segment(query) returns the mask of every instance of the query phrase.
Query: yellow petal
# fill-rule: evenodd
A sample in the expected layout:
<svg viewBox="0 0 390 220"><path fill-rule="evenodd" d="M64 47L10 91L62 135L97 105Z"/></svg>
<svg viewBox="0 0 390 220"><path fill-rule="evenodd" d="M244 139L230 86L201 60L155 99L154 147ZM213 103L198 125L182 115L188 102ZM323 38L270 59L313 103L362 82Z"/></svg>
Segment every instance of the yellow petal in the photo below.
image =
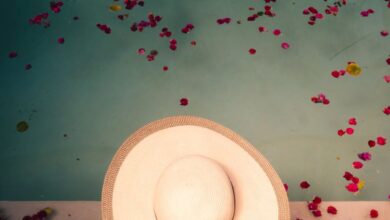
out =
<svg viewBox="0 0 390 220"><path fill-rule="evenodd" d="M361 74L362 69L361 68L358 64L354 63L352 63L348 64L348 65L345 70L346 70L346 72L353 76L357 76Z"/></svg>
<svg viewBox="0 0 390 220"><path fill-rule="evenodd" d="M365 186L365 182L366 181L363 180L359 181L358 186L359 191L360 190Z"/></svg>
<svg viewBox="0 0 390 220"><path fill-rule="evenodd" d="M109 7L111 9L109 10L116 11L120 11L122 8L120 5L114 4Z"/></svg>

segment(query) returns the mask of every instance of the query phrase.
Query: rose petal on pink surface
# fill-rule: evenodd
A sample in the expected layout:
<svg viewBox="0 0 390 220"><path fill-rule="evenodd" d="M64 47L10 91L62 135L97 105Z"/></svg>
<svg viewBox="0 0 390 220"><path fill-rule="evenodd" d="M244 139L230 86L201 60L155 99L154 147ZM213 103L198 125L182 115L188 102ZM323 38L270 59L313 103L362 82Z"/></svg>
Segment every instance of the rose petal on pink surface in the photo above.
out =
<svg viewBox="0 0 390 220"><path fill-rule="evenodd" d="M370 217L373 218L377 218L379 216L379 212L375 209L371 209L370 212Z"/></svg>
<svg viewBox="0 0 390 220"><path fill-rule="evenodd" d="M355 169L361 169L363 167L363 163L362 163L358 161L354 161L352 164Z"/></svg>
<svg viewBox="0 0 390 220"><path fill-rule="evenodd" d="M312 211L313 216L317 217L321 217L322 216L322 212L319 210L316 210Z"/></svg>
<svg viewBox="0 0 390 220"><path fill-rule="evenodd" d="M308 209L311 210L317 210L318 208L318 204L314 203L315 202L311 202L309 203L308 204Z"/></svg>
<svg viewBox="0 0 390 220"><path fill-rule="evenodd" d="M282 48L284 49L288 49L290 47L289 43L285 42L284 41L281 45Z"/></svg>
<svg viewBox="0 0 390 220"><path fill-rule="evenodd" d="M322 201L321 197L317 196L316 195L312 201L312 202L316 204L320 204Z"/></svg>
<svg viewBox="0 0 390 220"><path fill-rule="evenodd" d="M333 206L328 206L327 211L329 214L336 215L337 213L337 209Z"/></svg>

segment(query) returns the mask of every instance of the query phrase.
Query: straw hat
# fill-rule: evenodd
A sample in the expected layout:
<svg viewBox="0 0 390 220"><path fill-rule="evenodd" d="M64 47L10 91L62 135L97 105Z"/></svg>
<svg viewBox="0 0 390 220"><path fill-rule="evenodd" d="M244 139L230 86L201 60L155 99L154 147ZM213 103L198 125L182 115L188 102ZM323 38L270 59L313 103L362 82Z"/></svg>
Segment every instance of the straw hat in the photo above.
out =
<svg viewBox="0 0 390 220"><path fill-rule="evenodd" d="M288 198L282 183L277 174L266 159L248 142L232 131L212 121L192 116L175 116L152 122L137 131L124 142L115 155L106 174L102 194L102 220L290 220Z"/></svg>

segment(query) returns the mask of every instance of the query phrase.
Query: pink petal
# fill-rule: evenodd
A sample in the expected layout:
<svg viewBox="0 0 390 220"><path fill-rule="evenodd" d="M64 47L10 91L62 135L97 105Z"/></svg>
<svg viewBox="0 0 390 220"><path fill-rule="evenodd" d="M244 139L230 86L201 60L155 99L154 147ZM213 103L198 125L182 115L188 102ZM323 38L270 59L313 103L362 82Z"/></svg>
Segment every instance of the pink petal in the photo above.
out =
<svg viewBox="0 0 390 220"><path fill-rule="evenodd" d="M273 33L275 36L279 36L281 34L281 30L279 29L275 29L274 31L273 29Z"/></svg>
<svg viewBox="0 0 390 220"><path fill-rule="evenodd" d="M139 50L138 48L138 54L140 55L144 55L145 53L145 49L144 48L140 48Z"/></svg>
<svg viewBox="0 0 390 220"><path fill-rule="evenodd" d="M385 75L384 77L384 81L387 83L390 83L390 75Z"/></svg>
<svg viewBox="0 0 390 220"><path fill-rule="evenodd" d="M64 44L65 40L63 37L61 37L57 39L57 42L60 44Z"/></svg>
<svg viewBox="0 0 390 220"><path fill-rule="evenodd" d="M282 48L284 49L288 49L290 46L287 42L283 42L281 45Z"/></svg>
<svg viewBox="0 0 390 220"><path fill-rule="evenodd" d="M389 32L388 34L388 31L383 30L380 32L381 36L385 37L388 36Z"/></svg>

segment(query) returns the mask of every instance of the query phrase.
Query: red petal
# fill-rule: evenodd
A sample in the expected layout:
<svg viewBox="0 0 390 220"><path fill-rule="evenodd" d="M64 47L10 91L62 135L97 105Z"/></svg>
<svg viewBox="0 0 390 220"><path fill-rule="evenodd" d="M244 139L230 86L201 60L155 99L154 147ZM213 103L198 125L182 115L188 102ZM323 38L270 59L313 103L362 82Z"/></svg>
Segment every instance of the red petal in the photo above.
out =
<svg viewBox="0 0 390 220"><path fill-rule="evenodd" d="M273 32L273 33L275 36L279 36L281 34L281 30L279 29L275 29Z"/></svg>
<svg viewBox="0 0 390 220"><path fill-rule="evenodd" d="M323 200L319 197L317 196L313 199L313 203L318 204L320 204L322 201Z"/></svg>
<svg viewBox="0 0 390 220"><path fill-rule="evenodd" d="M348 128L347 127L346 132L348 135L352 135L354 133L354 129L352 128Z"/></svg>
<svg viewBox="0 0 390 220"><path fill-rule="evenodd" d="M254 55L256 52L257 51L253 48L250 48L249 50L249 54Z"/></svg>
<svg viewBox="0 0 390 220"><path fill-rule="evenodd" d="M331 75L335 78L337 78L341 75L340 74L337 70L333 70L335 71L332 71Z"/></svg>
<svg viewBox="0 0 390 220"><path fill-rule="evenodd" d="M363 165L360 161L354 161L353 164L352 164L355 169L360 169L364 166Z"/></svg>
<svg viewBox="0 0 390 220"><path fill-rule="evenodd" d="M330 215L331 214L336 215L337 213L337 209L333 206L328 206L327 211Z"/></svg>
<svg viewBox="0 0 390 220"><path fill-rule="evenodd" d="M373 208L370 212L370 217L373 218L377 218L379 215L378 211L374 209Z"/></svg>
<svg viewBox="0 0 390 220"><path fill-rule="evenodd" d="M357 192L358 191L358 187L357 184L353 183L351 183L347 185L346 188L349 192Z"/></svg>
<svg viewBox="0 0 390 220"><path fill-rule="evenodd" d="M288 49L290 47L289 43L285 42L284 41L281 45L282 48L284 49Z"/></svg>
<svg viewBox="0 0 390 220"><path fill-rule="evenodd" d="M168 71L168 66L163 66L163 71Z"/></svg>
<svg viewBox="0 0 390 220"><path fill-rule="evenodd" d="M381 36L385 37L388 36L389 32L388 34L388 31L383 30L380 32Z"/></svg>
<svg viewBox="0 0 390 220"><path fill-rule="evenodd" d="M339 136L342 136L346 133L341 129L339 129L338 132L337 132Z"/></svg>
<svg viewBox="0 0 390 220"><path fill-rule="evenodd" d="M377 143L378 145L382 145L382 146L386 144L386 138L382 137L383 136L378 136L377 139Z"/></svg>
<svg viewBox="0 0 390 220"><path fill-rule="evenodd" d="M354 184L358 184L360 181L361 180L357 177L352 177L352 179L351 179Z"/></svg>
<svg viewBox="0 0 390 220"><path fill-rule="evenodd" d="M307 181L303 181L300 183L300 187L303 189L306 189L310 187L310 185Z"/></svg>
<svg viewBox="0 0 390 220"><path fill-rule="evenodd" d="M350 172L346 171L345 172L345 173L343 177L348 181L352 179L353 177L353 176Z"/></svg>
<svg viewBox="0 0 390 220"><path fill-rule="evenodd" d="M319 210L316 210L312 211L312 214L316 217L321 217L322 216L322 212Z"/></svg>
<svg viewBox="0 0 390 220"><path fill-rule="evenodd" d="M350 118L348 121L349 124L352 125L357 125L357 123L356 118Z"/></svg>
<svg viewBox="0 0 390 220"><path fill-rule="evenodd" d="M183 106L187 106L189 102L190 101L186 98L182 98L181 100L180 98L180 105Z"/></svg>
<svg viewBox="0 0 390 220"><path fill-rule="evenodd" d="M288 188L289 188L288 184L284 183L284 187L286 191L287 192L288 192Z"/></svg>
<svg viewBox="0 0 390 220"><path fill-rule="evenodd" d="M368 144L370 148L375 147L376 143L374 140L370 140L369 139Z"/></svg>

